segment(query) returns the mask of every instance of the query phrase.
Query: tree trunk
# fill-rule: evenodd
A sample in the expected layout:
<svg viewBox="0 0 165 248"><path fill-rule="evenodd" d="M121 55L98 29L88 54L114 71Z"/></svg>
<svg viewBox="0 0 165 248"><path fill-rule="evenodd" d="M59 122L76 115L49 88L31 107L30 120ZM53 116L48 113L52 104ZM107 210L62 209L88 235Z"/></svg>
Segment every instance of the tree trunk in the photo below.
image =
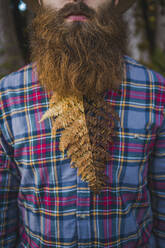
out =
<svg viewBox="0 0 165 248"><path fill-rule="evenodd" d="M15 31L14 21L13 18L12 11L9 0L0 0L0 77L1 77L17 69L22 66L23 66L24 62L22 56L17 39Z"/></svg>
<svg viewBox="0 0 165 248"><path fill-rule="evenodd" d="M139 8L138 4L137 3L133 5L133 7L128 10L124 15L124 20L125 20L127 25L128 43L128 55L129 55L133 58L139 61L142 61L146 63L148 62L150 58L149 53L147 50L143 51L140 48L142 43L145 38L144 30L142 29L137 29L137 21L136 14L137 8Z"/></svg>
<svg viewBox="0 0 165 248"><path fill-rule="evenodd" d="M156 38L156 47L160 48L164 53L165 51L165 12L164 14L165 10L165 8L163 11L163 7L159 6L158 5L157 14L157 23Z"/></svg>

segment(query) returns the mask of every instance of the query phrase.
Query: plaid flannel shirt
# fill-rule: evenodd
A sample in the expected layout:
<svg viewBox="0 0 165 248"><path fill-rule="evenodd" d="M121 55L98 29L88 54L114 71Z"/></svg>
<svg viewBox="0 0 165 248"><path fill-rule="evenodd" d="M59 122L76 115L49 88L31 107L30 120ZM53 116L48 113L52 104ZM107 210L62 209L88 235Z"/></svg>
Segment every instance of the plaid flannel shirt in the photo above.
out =
<svg viewBox="0 0 165 248"><path fill-rule="evenodd" d="M51 134L52 123L50 119L39 122L49 105L49 97L37 80L35 64L31 64L1 80L0 85L0 132L1 136L0 157L0 248L51 248L55 247L64 248L111 248L165 248L165 242L165 81L162 76L144 67L125 55L124 71L125 75L118 94L112 91L106 94L105 100L112 103L121 120L116 127L116 137L114 145L111 149L112 157L111 161L107 163L106 172L109 178L109 183L99 195L95 196L89 189L88 184L82 181L75 168L70 168L70 161L66 155L63 157L59 149L60 131L53 138Z"/></svg>

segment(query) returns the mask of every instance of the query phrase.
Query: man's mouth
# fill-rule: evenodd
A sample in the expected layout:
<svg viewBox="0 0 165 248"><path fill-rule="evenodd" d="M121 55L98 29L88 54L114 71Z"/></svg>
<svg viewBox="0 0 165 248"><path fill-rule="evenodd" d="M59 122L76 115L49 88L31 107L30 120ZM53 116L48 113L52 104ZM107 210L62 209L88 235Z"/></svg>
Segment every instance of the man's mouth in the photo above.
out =
<svg viewBox="0 0 165 248"><path fill-rule="evenodd" d="M87 21L89 17L88 16L81 13L78 13L74 14L76 13L71 13L71 14L65 17L65 18L68 22L77 21Z"/></svg>

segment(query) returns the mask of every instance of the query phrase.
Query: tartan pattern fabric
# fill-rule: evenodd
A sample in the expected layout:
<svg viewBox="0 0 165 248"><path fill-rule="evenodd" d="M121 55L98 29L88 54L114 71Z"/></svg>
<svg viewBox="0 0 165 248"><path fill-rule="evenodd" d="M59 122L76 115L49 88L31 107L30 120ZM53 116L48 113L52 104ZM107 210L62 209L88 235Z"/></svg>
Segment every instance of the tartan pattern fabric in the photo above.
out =
<svg viewBox="0 0 165 248"><path fill-rule="evenodd" d="M60 130L53 138L51 134L52 123L50 119L39 122L49 105L49 97L37 80L35 64L31 64L2 79L0 83L0 133L1 137L0 156L0 248L51 248L55 247L64 248L141 248L165 248L165 80L161 75L146 68L125 55L124 71L125 75L118 94L112 91L105 94L105 101L111 102L120 117L120 122L116 126L115 144L110 149L113 158L107 163L106 172L109 178L109 183L99 195L95 196L89 189L87 183L83 182L74 168L70 168L70 161L65 153L64 158L59 150Z"/></svg>

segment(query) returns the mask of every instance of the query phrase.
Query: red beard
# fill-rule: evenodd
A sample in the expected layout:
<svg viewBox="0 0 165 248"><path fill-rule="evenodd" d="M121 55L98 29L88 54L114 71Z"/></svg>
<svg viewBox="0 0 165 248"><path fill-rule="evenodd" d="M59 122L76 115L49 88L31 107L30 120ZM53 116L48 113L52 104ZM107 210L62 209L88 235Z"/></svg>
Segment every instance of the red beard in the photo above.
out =
<svg viewBox="0 0 165 248"><path fill-rule="evenodd" d="M123 78L123 55L125 51L125 34L122 21L108 12L108 8L102 9L99 13L95 13L92 9L89 9L85 4L81 3L79 4L67 4L64 8L57 12L49 9L43 9L39 11L33 23L31 44L32 50L32 60L37 62L37 66L40 83L49 91L55 91L62 95L75 94L81 94L86 95L95 94L99 94L113 88L118 88ZM66 24L65 17L72 13L81 13L88 16L89 20L85 22L77 22Z"/></svg>

